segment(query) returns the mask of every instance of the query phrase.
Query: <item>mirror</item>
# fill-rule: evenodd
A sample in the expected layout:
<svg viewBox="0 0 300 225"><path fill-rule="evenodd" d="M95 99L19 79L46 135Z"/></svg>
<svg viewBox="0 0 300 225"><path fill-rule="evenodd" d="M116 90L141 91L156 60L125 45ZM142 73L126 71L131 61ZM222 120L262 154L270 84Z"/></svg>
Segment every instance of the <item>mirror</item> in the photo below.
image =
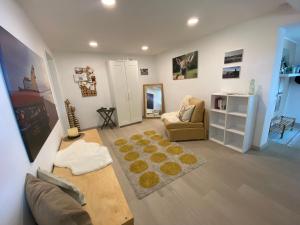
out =
<svg viewBox="0 0 300 225"><path fill-rule="evenodd" d="M147 118L159 118L164 112L164 99L163 88L163 84L146 84L143 86L144 96L144 117Z"/></svg>

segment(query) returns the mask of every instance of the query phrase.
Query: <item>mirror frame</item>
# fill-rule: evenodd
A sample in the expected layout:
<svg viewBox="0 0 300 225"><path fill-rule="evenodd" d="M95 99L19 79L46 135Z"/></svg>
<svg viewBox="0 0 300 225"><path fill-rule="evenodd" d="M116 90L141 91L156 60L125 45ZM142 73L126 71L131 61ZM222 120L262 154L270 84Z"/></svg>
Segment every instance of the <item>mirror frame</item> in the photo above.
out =
<svg viewBox="0 0 300 225"><path fill-rule="evenodd" d="M164 113L165 113L164 95L163 85L162 83L159 83L155 84L144 84L143 87L143 117L145 118L152 119L150 118L156 119L161 117L147 117L146 114L146 97L147 99L146 91L147 87L149 87L160 86L161 90L162 102L162 108L160 116Z"/></svg>

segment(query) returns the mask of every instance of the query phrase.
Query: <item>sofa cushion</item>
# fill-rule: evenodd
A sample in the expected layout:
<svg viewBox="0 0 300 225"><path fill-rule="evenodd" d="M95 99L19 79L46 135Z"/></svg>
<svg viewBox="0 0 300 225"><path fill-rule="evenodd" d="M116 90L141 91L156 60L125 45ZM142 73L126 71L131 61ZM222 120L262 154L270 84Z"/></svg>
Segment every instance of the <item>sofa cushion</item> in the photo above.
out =
<svg viewBox="0 0 300 225"><path fill-rule="evenodd" d="M37 177L42 180L55 185L61 188L64 192L68 194L73 198L79 203L82 205L85 205L86 203L85 198L83 194L75 185L68 181L53 174L39 168L38 167L37 173Z"/></svg>
<svg viewBox="0 0 300 225"><path fill-rule="evenodd" d="M190 122L192 114L194 110L195 106L193 105L189 105L185 106L181 106L183 107L181 108L179 113L179 117L178 117L180 121L185 122Z"/></svg>
<svg viewBox="0 0 300 225"><path fill-rule="evenodd" d="M47 182L41 180L37 178L30 174L27 174L26 179L25 186L26 198L29 205L32 213L36 221L40 225L66 225L64 224L73 225L91 225L92 223L89 215L86 211L82 209L80 204L71 197L56 186Z"/></svg>
<svg viewBox="0 0 300 225"><path fill-rule="evenodd" d="M193 97L189 99L189 104L191 105L195 105L195 107L190 121L193 123L196 123L203 122L204 118L205 105L204 101L200 100L196 98Z"/></svg>
<svg viewBox="0 0 300 225"><path fill-rule="evenodd" d="M168 129L179 129L196 128L203 128L204 126L204 124L202 122L198 123L187 122L183 122L179 121L180 122L171 122L167 120L164 120L165 127Z"/></svg>

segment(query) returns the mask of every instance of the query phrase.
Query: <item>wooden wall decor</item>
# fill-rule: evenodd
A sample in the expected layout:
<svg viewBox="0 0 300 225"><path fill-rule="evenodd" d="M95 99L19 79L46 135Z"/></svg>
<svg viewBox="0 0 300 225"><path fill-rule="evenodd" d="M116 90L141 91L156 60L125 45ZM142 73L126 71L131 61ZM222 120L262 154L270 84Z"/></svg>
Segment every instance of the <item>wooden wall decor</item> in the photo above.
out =
<svg viewBox="0 0 300 225"><path fill-rule="evenodd" d="M65 106L67 114L67 116L70 128L77 127L78 129L79 132L80 130L80 126L79 121L76 116L75 111L75 107L73 106L71 106L70 102L67 98L65 101Z"/></svg>
<svg viewBox="0 0 300 225"><path fill-rule="evenodd" d="M78 85L81 90L82 97L84 97L97 96L96 83L96 76L94 75L94 71L91 67L87 66L86 68L79 67L75 67L74 82L78 83Z"/></svg>

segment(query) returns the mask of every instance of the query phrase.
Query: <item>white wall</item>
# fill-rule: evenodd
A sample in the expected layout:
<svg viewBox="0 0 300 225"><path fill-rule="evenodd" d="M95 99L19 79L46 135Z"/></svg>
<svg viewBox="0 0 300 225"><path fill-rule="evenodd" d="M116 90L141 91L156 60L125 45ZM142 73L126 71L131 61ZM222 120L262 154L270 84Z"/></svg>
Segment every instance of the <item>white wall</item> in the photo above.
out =
<svg viewBox="0 0 300 225"><path fill-rule="evenodd" d="M141 68L149 68L149 76L140 76L140 94L142 94L142 85L146 83L156 83L157 79L156 74L154 58L149 56L134 56L126 57L106 54L76 53L55 53L55 59L63 92L64 98L68 98L76 108L76 112L82 129L85 129L98 126L102 124L102 120L96 111L98 109L103 106L104 107L112 106L112 100L110 94L110 89L108 79L108 75L106 63L108 60L125 59L129 58L138 60L139 66ZM82 97L80 89L73 79L74 67L85 67L88 66L92 67L96 76L97 84L97 96L91 97ZM142 108L142 101L141 106Z"/></svg>
<svg viewBox="0 0 300 225"><path fill-rule="evenodd" d="M41 150L34 163L29 162L15 119L11 106L5 83L3 77L2 71L0 71L0 107L1 111L0 122L0 142L1 146L0 150L1 154L0 161L0 218L1 224L12 225L33 224L33 222L25 202L24 193L24 184L25 176L27 172L35 173L37 167L39 166L47 170L51 169L54 157L59 145L62 132L60 121L58 122ZM13 0L0 0L0 25L40 56L45 60L45 51L46 47L39 35L20 7Z"/></svg>
<svg viewBox="0 0 300 225"><path fill-rule="evenodd" d="M278 30L281 25L300 21L300 15L289 8L284 8L279 11L260 18L255 19L239 25L222 30L211 35L205 36L198 41L171 51L160 54L157 58L157 69L160 82L164 84L166 112L171 111L178 110L179 104L183 97L188 94L204 99L206 103L206 107L210 107L210 95L223 89L238 92L247 93L249 88L249 82L253 77L256 81L257 93L259 102L255 133L253 144L256 146L263 146L267 141L267 134L269 125L275 105L275 99L271 98L270 87L274 85L273 77L278 75L280 63L277 59L279 56L276 50L278 42ZM198 69L198 78L189 80L177 81L172 81L172 58L195 50L199 50ZM244 48L244 57L242 63L224 65L224 56L225 52ZM226 66L233 66L235 65L241 65L241 73L239 79L222 79L222 68Z"/></svg>

